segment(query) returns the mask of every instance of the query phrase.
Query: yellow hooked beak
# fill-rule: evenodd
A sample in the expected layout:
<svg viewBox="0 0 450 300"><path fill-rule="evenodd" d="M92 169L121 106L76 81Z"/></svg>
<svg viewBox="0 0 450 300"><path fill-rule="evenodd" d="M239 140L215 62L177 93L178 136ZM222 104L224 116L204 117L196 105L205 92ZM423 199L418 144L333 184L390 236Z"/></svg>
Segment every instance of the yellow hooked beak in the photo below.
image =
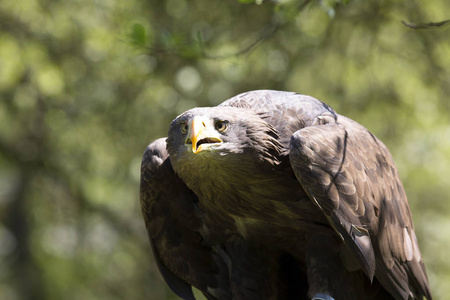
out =
<svg viewBox="0 0 450 300"><path fill-rule="evenodd" d="M185 145L191 147L193 153L198 153L201 151L222 143L223 141L218 137L219 133L214 129L214 125L212 121L208 118L201 116L195 116L191 122L189 131L188 136L185 142Z"/></svg>

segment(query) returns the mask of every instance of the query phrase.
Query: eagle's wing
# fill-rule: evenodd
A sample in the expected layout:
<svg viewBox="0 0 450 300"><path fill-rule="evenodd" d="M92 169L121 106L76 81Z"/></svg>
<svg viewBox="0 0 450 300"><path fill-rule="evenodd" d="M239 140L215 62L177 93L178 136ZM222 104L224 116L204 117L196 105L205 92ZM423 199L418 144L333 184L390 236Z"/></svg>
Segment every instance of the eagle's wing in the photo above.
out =
<svg viewBox="0 0 450 300"><path fill-rule="evenodd" d="M212 212L207 213L200 209L197 197L173 171L167 151L165 138L155 141L147 147L142 160L141 173L140 200L143 215L155 260L162 275L169 286L177 295L184 299L195 299L190 286L196 287L209 299L257 300L262 299L290 299L306 292L289 278L290 272L296 272L296 266L282 258L280 253L261 246L256 246L232 234L235 225L224 220L224 216L213 215Z"/></svg>
<svg viewBox="0 0 450 300"><path fill-rule="evenodd" d="M204 245L198 230L202 225L201 212L196 205L197 199L196 195L190 190L185 185L172 169L166 149L166 143L164 138L155 141L148 146L143 156L141 168L140 201L143 215L154 257L160 271L170 288L179 296L184 299L195 299L190 286L194 286L203 292L208 299L230 299L229 290L228 268L224 259L226 255L221 249L216 249L210 245Z"/></svg>
<svg viewBox="0 0 450 300"><path fill-rule="evenodd" d="M413 227L411 214L406 195L392 158L386 146L361 125L343 116L338 116L336 121L332 119L322 121L317 119L316 125L306 127L295 132L291 139L289 156L295 175L313 202L320 208L368 277L372 280L374 275L387 290L397 299L420 298L424 297L431 299L427 278Z"/></svg>

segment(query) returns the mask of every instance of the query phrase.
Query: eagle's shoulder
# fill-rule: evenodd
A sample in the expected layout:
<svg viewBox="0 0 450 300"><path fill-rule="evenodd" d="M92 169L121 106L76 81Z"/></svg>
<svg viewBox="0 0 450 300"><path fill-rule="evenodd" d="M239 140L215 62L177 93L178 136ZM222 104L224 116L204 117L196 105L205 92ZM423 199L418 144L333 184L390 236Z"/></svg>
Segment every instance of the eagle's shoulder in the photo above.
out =
<svg viewBox="0 0 450 300"><path fill-rule="evenodd" d="M279 137L279 142L287 148L291 137L294 132L302 128L320 124L324 118L329 122L334 122L337 118L336 112L329 106L323 102L311 96L291 92L271 90L257 90L239 94L221 103L218 107L237 107L242 108L256 112L265 121L275 128Z"/></svg>

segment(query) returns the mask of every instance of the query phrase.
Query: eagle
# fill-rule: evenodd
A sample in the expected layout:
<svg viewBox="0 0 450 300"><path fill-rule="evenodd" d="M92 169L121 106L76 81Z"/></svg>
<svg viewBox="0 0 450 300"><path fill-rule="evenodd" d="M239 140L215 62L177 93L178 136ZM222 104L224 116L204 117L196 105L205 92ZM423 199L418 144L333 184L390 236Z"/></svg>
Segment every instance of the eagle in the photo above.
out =
<svg viewBox="0 0 450 300"><path fill-rule="evenodd" d="M258 90L239 94L214 107L197 107L184 112L171 122L167 138L156 139L145 150L141 166L140 203L154 259L166 283L181 299L194 300L193 287L201 291L207 299L314 299L318 300L403 299L432 299L426 272L415 233L411 212L404 189L392 157L386 146L362 125L337 113L328 105L310 96L284 91Z"/></svg>

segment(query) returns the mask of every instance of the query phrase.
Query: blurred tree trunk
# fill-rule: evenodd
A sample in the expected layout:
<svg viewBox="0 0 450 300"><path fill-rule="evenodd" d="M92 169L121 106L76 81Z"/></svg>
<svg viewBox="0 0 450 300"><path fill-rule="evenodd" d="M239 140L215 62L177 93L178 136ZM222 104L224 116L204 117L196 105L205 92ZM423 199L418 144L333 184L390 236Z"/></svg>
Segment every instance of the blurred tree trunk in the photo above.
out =
<svg viewBox="0 0 450 300"><path fill-rule="evenodd" d="M20 172L18 184L9 205L6 210L7 212L4 222L5 227L12 233L16 240L16 248L10 262L11 277L13 285L15 285L15 291L18 293L19 299L31 299L36 300L45 299L45 293L41 270L35 262L31 249L33 249L31 237L31 217L27 208L27 193L33 177L33 171L23 163Z"/></svg>

